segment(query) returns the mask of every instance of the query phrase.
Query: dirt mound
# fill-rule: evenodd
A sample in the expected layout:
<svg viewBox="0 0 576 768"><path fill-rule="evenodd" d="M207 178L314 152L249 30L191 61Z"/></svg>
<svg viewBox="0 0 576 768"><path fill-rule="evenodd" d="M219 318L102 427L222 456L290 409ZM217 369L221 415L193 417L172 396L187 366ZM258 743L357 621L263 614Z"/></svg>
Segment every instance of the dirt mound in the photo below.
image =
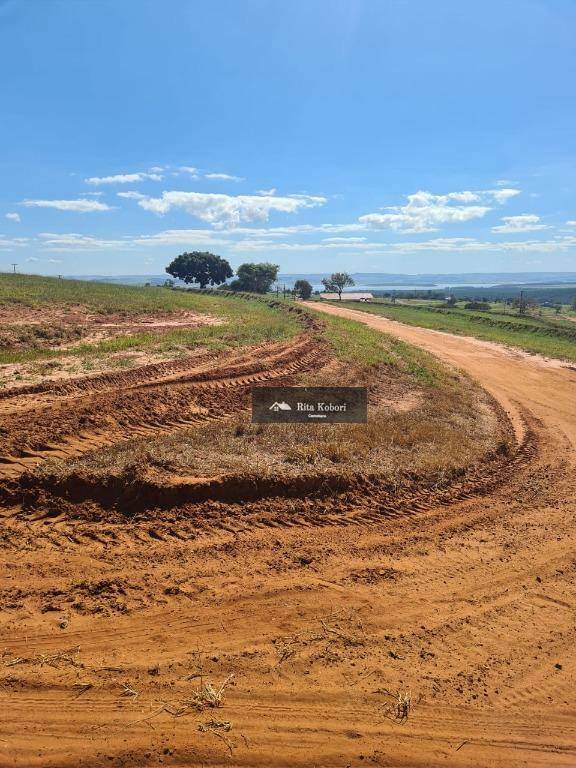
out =
<svg viewBox="0 0 576 768"><path fill-rule="evenodd" d="M314 340L304 336L285 344L272 344L244 350L211 362L192 359L78 381L31 387L27 392L5 393L0 403L0 413L3 419L0 435L0 478L13 479L26 470L51 457L77 456L103 445L135 437L170 432L209 420L224 418L247 405L252 385L273 380L279 383L318 364L324 353Z"/></svg>

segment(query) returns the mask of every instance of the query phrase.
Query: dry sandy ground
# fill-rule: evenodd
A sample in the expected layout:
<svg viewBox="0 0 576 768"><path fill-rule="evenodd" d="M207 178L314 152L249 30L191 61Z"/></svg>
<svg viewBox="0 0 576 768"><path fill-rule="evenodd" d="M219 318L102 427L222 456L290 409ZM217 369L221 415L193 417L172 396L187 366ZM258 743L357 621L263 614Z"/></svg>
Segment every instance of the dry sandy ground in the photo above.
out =
<svg viewBox="0 0 576 768"><path fill-rule="evenodd" d="M62 509L16 524L6 509L6 576L3 587L0 754L1 766L191 766L334 767L385 766L540 767L576 765L576 583L576 372L476 341L406 326L352 310L326 306L324 310L353 317L425 348L472 374L503 404L514 421L519 441L528 440L535 448L516 464L505 485L451 504L416 502L406 510L382 505L368 493L343 515L293 515L287 498L283 515L240 528L233 523L243 510L228 509L229 523L195 535L192 529L144 518L116 525L79 522L74 530ZM217 687L226 681L221 707L195 707L199 686L208 682ZM398 696L412 709L397 707Z"/></svg>
<svg viewBox="0 0 576 768"><path fill-rule="evenodd" d="M49 380L53 381L84 377L89 373L100 373L121 368L135 367L160 362L178 355L174 350L167 352L156 352L145 347L136 350L128 349L114 353L74 353L74 347L81 345L94 345L118 336L147 333L161 335L172 330L184 330L223 323L220 318L189 311L126 314L117 312L100 314L83 305L30 307L17 305L2 305L0 309L0 347L2 347L2 333L6 344L6 335L13 336L10 346L12 350L25 349L34 346L39 349L48 349L60 351L71 350L69 355L61 354L56 358L40 359L0 365L0 392L4 387L26 386ZM25 327L33 330L19 341L13 330ZM44 335L34 334L34 329L44 329ZM62 338L73 339L65 342ZM183 348L180 354L187 352Z"/></svg>

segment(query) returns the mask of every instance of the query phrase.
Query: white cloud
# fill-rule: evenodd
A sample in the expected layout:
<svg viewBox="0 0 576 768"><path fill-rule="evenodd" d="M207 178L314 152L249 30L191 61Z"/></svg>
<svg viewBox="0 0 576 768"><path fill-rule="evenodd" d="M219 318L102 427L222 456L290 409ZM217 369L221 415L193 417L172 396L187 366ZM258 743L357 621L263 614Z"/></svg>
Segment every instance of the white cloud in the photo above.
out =
<svg viewBox="0 0 576 768"><path fill-rule="evenodd" d="M500 179L495 182L495 186L498 187L513 187L517 186L517 182L512 181L508 179Z"/></svg>
<svg viewBox="0 0 576 768"><path fill-rule="evenodd" d="M573 226L576 227L576 220L570 220L565 223L569 226Z"/></svg>
<svg viewBox="0 0 576 768"><path fill-rule="evenodd" d="M350 231L366 230L361 224L352 224L296 225L292 226L264 228L248 227L239 227L232 229L174 229L166 230L150 235L143 235L134 241L137 245L158 246L177 244L188 244L192 242L215 245L232 245L242 238L246 238L252 242L259 242L264 246L265 242L270 249L270 240L280 237L290 236L296 234L336 233Z"/></svg>
<svg viewBox="0 0 576 768"><path fill-rule="evenodd" d="M501 189L489 191L485 194L492 195L494 199L497 203L504 204L510 199L516 196L521 193L520 190L513 188L503 188Z"/></svg>
<svg viewBox="0 0 576 768"><path fill-rule="evenodd" d="M366 241L366 237L333 237L329 238L323 238L322 243L339 243L341 244L346 243L360 243Z"/></svg>
<svg viewBox="0 0 576 768"><path fill-rule="evenodd" d="M132 247L132 242L123 240L108 240L80 234L76 233L40 233L41 247L43 251L53 252L70 251L87 251L110 250L125 250Z"/></svg>
<svg viewBox="0 0 576 768"><path fill-rule="evenodd" d="M16 248L25 247L28 243L28 238L5 238L0 234L0 250L6 251L4 250L10 251Z"/></svg>
<svg viewBox="0 0 576 768"><path fill-rule="evenodd" d="M498 233L521 233L531 231L536 231L550 228L546 225L540 223L540 216L533 214L520 214L522 215L511 216L502 218L504 224L493 227L491 231Z"/></svg>
<svg viewBox="0 0 576 768"><path fill-rule="evenodd" d="M264 189L256 191L256 194L266 196L272 196L276 194L277 190L276 188L271 188L267 190Z"/></svg>
<svg viewBox="0 0 576 768"><path fill-rule="evenodd" d="M15 212L10 212L5 215L5 219L16 222L20 222L21 218L19 214Z"/></svg>
<svg viewBox="0 0 576 768"><path fill-rule="evenodd" d="M472 238L436 238L428 241L396 243L388 246L395 251L407 252L422 251L463 252L496 252L500 251L509 252L513 251L546 253L559 252L576 249L576 235L567 237L557 237L547 240L509 241L483 241Z"/></svg>
<svg viewBox="0 0 576 768"><path fill-rule="evenodd" d="M167 230L151 235L142 235L134 240L135 245L142 246L200 245L205 246L209 245L213 246L228 245L231 241L222 237L229 233L211 230L193 229L176 229L174 230Z"/></svg>
<svg viewBox="0 0 576 768"><path fill-rule="evenodd" d="M160 173L154 172L136 172L138 173L119 174L101 177L92 177L85 179L85 182L92 185L117 184L135 183L147 180L160 181L164 178Z"/></svg>
<svg viewBox="0 0 576 768"><path fill-rule="evenodd" d="M194 178L199 178L200 172L198 168L189 166L182 166L178 168L178 172L173 175L178 175L178 173L184 173L188 174Z"/></svg>
<svg viewBox="0 0 576 768"><path fill-rule="evenodd" d="M422 190L407 196L408 202L402 206L395 206L383 209L389 213L371 213L359 217L359 221L370 227L378 229L389 229L405 233L420 233L437 231L442 224L460 223L484 217L492 208L493 203L503 203L520 192L515 189L498 189L494 190L452 192L441 195Z"/></svg>
<svg viewBox="0 0 576 768"><path fill-rule="evenodd" d="M319 233L336 234L346 232L352 232L365 231L369 228L364 224L353 222L355 223L329 224L312 225L306 224L265 228L255 228L241 227L234 230L234 233L252 235L263 238L266 237L271 238L295 234L310 234Z"/></svg>
<svg viewBox="0 0 576 768"><path fill-rule="evenodd" d="M20 204L29 207L50 208L65 211L84 213L106 211L112 210L112 208L106 204L95 200L80 198L82 199L68 200L25 200Z"/></svg>
<svg viewBox="0 0 576 768"><path fill-rule="evenodd" d="M162 216L174 208L181 209L194 216L215 226L226 227L234 227L244 222L267 221L271 212L293 213L303 208L309 208L323 205L327 198L315 196L289 196L285 197L271 196L240 195L236 196L221 194L174 191L165 191L160 198L147 197L139 200L137 204L144 209Z"/></svg>
<svg viewBox="0 0 576 768"><path fill-rule="evenodd" d="M136 200L145 199L146 196L136 191L129 191L125 192L116 192L117 196L122 198L129 199L134 199Z"/></svg>
<svg viewBox="0 0 576 768"><path fill-rule="evenodd" d="M204 177L207 179L212 180L241 181L245 178L237 176L224 173L206 173Z"/></svg>

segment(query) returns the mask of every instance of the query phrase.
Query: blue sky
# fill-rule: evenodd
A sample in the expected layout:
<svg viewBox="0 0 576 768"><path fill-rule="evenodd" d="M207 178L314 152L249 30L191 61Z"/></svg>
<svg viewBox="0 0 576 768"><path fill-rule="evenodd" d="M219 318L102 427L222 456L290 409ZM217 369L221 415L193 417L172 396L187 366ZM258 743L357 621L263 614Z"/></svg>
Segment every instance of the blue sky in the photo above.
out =
<svg viewBox="0 0 576 768"><path fill-rule="evenodd" d="M274 261L285 272L365 271L396 272L576 270L576 2L569 0L125 0L0 0L0 268L52 274L159 274L173 257L184 250L210 250L228 258L234 267L245 261Z"/></svg>

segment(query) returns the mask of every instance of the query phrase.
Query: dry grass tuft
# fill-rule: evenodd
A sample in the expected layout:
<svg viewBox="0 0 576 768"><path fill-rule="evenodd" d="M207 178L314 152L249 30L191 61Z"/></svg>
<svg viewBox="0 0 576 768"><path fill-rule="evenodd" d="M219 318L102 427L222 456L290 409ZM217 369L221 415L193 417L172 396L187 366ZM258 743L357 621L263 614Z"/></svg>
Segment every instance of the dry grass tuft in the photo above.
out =
<svg viewBox="0 0 576 768"><path fill-rule="evenodd" d="M383 713L385 718L397 723L402 724L406 722L412 710L412 695L410 690L398 690L395 694L387 689L383 689L378 692L384 693L389 699L385 705Z"/></svg>

